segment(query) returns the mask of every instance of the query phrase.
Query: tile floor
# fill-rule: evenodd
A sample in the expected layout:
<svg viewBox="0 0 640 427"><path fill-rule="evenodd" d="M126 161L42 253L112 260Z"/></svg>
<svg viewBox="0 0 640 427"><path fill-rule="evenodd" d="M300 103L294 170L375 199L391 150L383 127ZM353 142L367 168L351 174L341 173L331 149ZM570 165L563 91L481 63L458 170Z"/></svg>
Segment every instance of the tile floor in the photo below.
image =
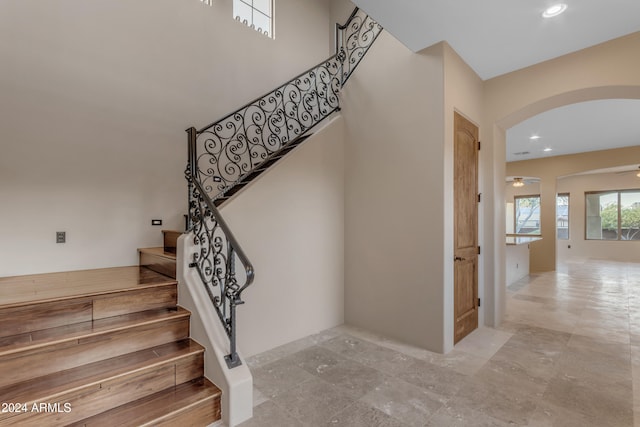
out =
<svg viewBox="0 0 640 427"><path fill-rule="evenodd" d="M248 361L254 376L254 417L241 426L338 426L363 427L384 426L577 426L634 426L640 425L640 264L587 261L561 265L557 272L532 275L508 287L506 322L498 329L482 327L461 341L447 356L433 353L350 327L337 327L252 357Z"/></svg>

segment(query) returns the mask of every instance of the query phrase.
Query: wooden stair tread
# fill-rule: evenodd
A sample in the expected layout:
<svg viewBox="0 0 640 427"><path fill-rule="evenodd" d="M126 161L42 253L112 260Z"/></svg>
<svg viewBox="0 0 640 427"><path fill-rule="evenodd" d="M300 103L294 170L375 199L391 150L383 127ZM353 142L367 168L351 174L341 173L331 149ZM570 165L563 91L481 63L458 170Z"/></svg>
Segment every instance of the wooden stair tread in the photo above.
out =
<svg viewBox="0 0 640 427"><path fill-rule="evenodd" d="M180 307L151 310L127 314L103 319L79 323L6 337L0 339L0 357L17 352L35 349L49 345L78 340L127 329L143 325L161 322L174 319L186 318L190 317L190 312Z"/></svg>
<svg viewBox="0 0 640 427"><path fill-rule="evenodd" d="M189 426L200 425L205 426L220 418L219 400L221 393L219 389L209 381L203 378L186 383L138 400L76 423L71 425L77 427L82 426L91 427L106 426L110 427L116 425L123 427L128 426L151 426L180 424L170 421L182 413L186 415L198 405L211 405L214 417L205 421L200 419L198 424L192 420L184 424Z"/></svg>
<svg viewBox="0 0 640 427"><path fill-rule="evenodd" d="M0 308L22 306L39 302L48 302L92 295L98 295L172 284L176 284L175 280L144 267L133 266L77 271L8 277L0 277Z"/></svg>
<svg viewBox="0 0 640 427"><path fill-rule="evenodd" d="M154 247L152 248L139 248L138 250L139 252L157 256L165 258L176 261L176 254L174 253L164 251L164 247Z"/></svg>
<svg viewBox="0 0 640 427"><path fill-rule="evenodd" d="M105 360L88 364L29 380L16 384L0 388L0 396L11 396L12 401L26 403L45 401L54 401L56 396L98 383L98 384L125 374L132 373L145 368L149 368L178 359L191 354L204 352L204 348L190 339L185 339Z"/></svg>

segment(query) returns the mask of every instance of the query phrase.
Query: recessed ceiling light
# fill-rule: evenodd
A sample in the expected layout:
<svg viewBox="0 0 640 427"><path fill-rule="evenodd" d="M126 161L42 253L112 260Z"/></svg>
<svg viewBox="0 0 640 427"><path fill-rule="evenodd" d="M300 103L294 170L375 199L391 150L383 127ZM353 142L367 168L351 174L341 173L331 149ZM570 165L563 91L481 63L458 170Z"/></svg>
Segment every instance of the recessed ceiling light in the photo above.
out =
<svg viewBox="0 0 640 427"><path fill-rule="evenodd" d="M542 16L545 18L551 18L559 15L564 12L567 8L567 5L563 3L559 3L549 7L543 12Z"/></svg>
<svg viewBox="0 0 640 427"><path fill-rule="evenodd" d="M528 139L532 140L536 140L542 138L538 135L533 135Z"/></svg>
<svg viewBox="0 0 640 427"><path fill-rule="evenodd" d="M546 149L545 147L543 151L545 152L549 152L552 151L552 148L547 147Z"/></svg>

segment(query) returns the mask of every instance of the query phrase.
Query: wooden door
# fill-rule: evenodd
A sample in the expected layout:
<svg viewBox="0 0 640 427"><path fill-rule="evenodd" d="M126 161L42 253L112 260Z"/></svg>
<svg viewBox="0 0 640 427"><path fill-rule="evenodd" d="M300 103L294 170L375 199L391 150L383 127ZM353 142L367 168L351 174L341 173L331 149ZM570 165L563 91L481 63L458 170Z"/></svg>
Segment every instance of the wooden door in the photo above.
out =
<svg viewBox="0 0 640 427"><path fill-rule="evenodd" d="M478 172L478 127L457 113L454 113L454 251L454 314L455 318L454 333L454 343L456 343L478 327Z"/></svg>

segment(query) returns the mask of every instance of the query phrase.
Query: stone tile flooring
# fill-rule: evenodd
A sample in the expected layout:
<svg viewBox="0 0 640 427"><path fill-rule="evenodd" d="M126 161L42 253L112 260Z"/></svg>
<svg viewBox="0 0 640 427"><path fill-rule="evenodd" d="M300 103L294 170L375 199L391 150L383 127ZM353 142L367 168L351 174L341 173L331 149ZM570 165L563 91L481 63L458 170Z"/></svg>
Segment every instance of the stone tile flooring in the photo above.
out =
<svg viewBox="0 0 640 427"><path fill-rule="evenodd" d="M252 357L248 361L254 376L254 417L241 426L353 426L550 426L575 427L634 426L640 425L640 264L587 261L561 265L558 271L530 276L509 287L505 321L499 329L482 327L463 340L447 355L433 353L351 327L341 326Z"/></svg>

